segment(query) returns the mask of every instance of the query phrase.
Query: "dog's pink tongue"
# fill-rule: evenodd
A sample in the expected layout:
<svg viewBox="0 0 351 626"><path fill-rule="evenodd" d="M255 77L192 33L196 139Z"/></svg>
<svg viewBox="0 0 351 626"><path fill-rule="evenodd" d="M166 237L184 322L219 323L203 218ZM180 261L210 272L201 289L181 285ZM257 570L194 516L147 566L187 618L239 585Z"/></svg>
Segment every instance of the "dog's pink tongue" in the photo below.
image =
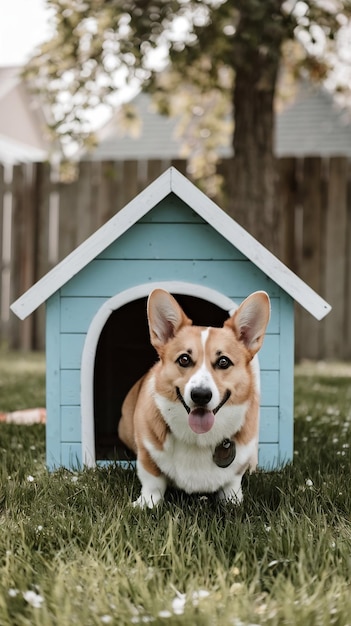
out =
<svg viewBox="0 0 351 626"><path fill-rule="evenodd" d="M202 434L208 432L212 428L215 418L213 412L207 411L202 408L196 408L190 412L188 420L190 428L197 434Z"/></svg>

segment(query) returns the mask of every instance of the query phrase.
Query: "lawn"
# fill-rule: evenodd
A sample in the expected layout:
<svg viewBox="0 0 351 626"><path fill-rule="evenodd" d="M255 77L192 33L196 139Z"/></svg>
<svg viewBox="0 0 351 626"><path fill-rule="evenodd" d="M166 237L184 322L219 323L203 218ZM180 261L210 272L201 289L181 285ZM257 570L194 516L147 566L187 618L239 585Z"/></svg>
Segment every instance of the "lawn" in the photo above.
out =
<svg viewBox="0 0 351 626"><path fill-rule="evenodd" d="M244 479L244 503L239 507L219 504L214 497L189 497L175 491L169 493L164 504L152 511L134 510L129 501L138 494L139 485L134 473L115 467L73 473L63 470L50 474L45 469L45 432L43 426L24 426L0 425L1 470L0 551L0 625L39 626L156 624L219 626L280 625L351 625L351 499L350 482L351 366L307 365L296 367L295 438L295 462L280 472L255 474ZM41 355L18 356L0 352L0 411L44 405L44 361Z"/></svg>

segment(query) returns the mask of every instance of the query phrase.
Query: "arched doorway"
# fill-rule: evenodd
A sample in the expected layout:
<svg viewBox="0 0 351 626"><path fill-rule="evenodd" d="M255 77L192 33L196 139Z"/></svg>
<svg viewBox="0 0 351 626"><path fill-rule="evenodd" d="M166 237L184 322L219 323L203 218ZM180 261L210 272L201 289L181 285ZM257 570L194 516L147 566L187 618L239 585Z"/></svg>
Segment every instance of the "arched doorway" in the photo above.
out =
<svg viewBox="0 0 351 626"><path fill-rule="evenodd" d="M83 455L86 464L91 465L100 460L130 460L134 457L126 450L118 439L117 427L124 398L130 388L157 360L157 354L150 344L146 310L147 296L154 287L163 287L172 293L194 324L206 326L221 326L235 305L229 298L211 289L187 283L176 283L170 282L144 285L126 291L109 300L97 313L88 332L82 359L81 382L82 431Z"/></svg>

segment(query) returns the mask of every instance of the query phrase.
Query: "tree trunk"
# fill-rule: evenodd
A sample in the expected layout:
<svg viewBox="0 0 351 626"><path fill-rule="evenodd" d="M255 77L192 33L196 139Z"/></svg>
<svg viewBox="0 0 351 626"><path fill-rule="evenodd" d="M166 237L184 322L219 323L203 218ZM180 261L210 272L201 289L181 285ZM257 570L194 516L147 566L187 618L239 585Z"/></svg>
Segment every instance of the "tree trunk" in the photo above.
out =
<svg viewBox="0 0 351 626"><path fill-rule="evenodd" d="M264 34L259 33L259 38L264 40L257 42L257 24L250 23L251 18L244 15L240 22L234 47L236 77L233 98L235 125L233 141L234 153L234 196L231 200L231 216L264 245L279 257L280 255L279 226L279 208L276 204L276 187L277 169L274 154L274 99L279 66L281 41L279 39L280 33L275 33L279 37L271 37L270 46L265 45ZM255 38L246 35L255 29Z"/></svg>

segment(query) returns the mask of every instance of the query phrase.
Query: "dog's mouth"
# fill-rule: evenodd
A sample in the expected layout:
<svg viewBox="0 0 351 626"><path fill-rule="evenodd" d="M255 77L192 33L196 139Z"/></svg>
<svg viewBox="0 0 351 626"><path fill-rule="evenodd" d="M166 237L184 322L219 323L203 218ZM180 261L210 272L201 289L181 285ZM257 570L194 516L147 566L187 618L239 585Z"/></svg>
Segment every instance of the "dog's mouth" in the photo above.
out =
<svg viewBox="0 0 351 626"><path fill-rule="evenodd" d="M178 399L181 401L188 414L188 422L191 429L197 434L203 434L209 431L213 426L216 414L227 401L231 394L229 390L227 390L218 406L211 411L201 406L195 407L192 409L187 405L178 387L176 389Z"/></svg>

